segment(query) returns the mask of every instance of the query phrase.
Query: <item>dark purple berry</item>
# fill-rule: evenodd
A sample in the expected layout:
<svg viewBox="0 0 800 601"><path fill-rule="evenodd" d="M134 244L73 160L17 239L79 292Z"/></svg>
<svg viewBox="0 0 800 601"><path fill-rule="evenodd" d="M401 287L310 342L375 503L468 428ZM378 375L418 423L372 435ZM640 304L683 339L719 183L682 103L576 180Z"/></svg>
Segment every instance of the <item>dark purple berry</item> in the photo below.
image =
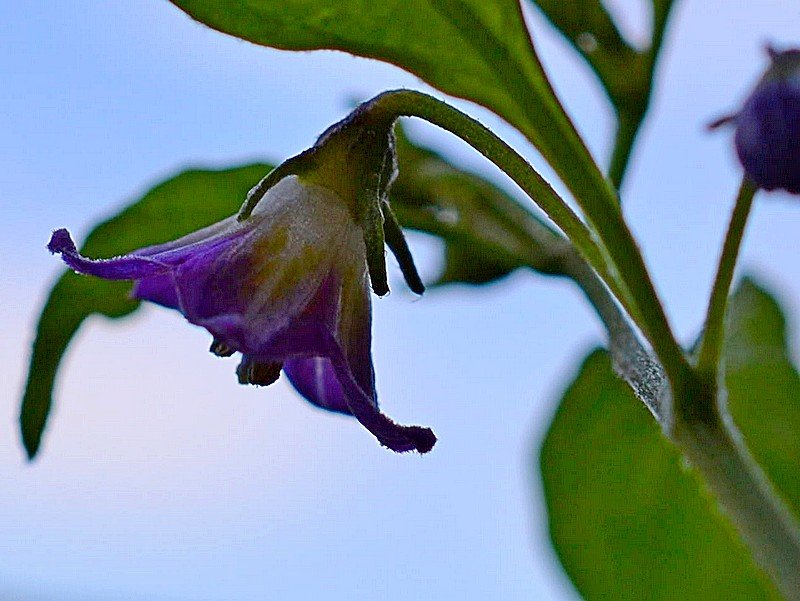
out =
<svg viewBox="0 0 800 601"><path fill-rule="evenodd" d="M736 126L735 141L738 156L749 178L760 187L767 190L783 189L795 194L800 194L800 50L794 49L781 52L770 50L772 64L747 100L735 119Z"/></svg>

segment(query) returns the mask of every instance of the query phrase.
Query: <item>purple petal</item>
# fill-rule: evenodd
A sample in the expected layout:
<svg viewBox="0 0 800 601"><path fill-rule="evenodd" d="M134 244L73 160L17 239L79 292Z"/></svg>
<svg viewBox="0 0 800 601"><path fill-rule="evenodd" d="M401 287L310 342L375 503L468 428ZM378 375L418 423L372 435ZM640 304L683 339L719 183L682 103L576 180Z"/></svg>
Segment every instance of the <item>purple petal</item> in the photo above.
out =
<svg viewBox="0 0 800 601"><path fill-rule="evenodd" d="M192 322L210 315L241 311L240 284L232 281L235 277L233 261L226 260L250 232L243 228L232 228L228 230L220 227L225 221L200 231L216 233L208 238L200 238L196 232L176 241L135 251L135 255L151 257L169 267L167 272L138 280L134 288L132 296L179 310ZM228 281L220 283L209 283L219 273L224 274Z"/></svg>
<svg viewBox="0 0 800 601"><path fill-rule="evenodd" d="M111 259L97 260L88 259L79 254L75 245L68 231L62 228L53 232L47 247L52 254L60 254L67 265L77 272L113 280L132 280L162 274L168 270L168 266L155 259L133 255L127 255Z"/></svg>
<svg viewBox="0 0 800 601"><path fill-rule="evenodd" d="M326 278L317 294L304 311L305 323L312 324L317 328L308 328L309 333L317 332L315 341L306 340L303 345L307 354L314 347L324 350L328 338L333 334L344 348L350 370L362 391L377 405L370 348L371 342L371 320L369 290L365 281L361 286L348 283L343 287L343 279L332 274ZM340 413L351 414L349 407L330 360L324 356L306 356L293 358L285 362L284 370L293 386L308 400L319 407ZM291 339L297 341L300 337L298 324L293 324ZM326 332L321 338L318 332Z"/></svg>
<svg viewBox="0 0 800 601"><path fill-rule="evenodd" d="M376 401L371 359L369 359L369 346L358 353L368 358L366 365L359 365L358 373L369 375L366 388L362 388L347 358L331 332L323 329L320 324L305 322L302 328L292 327L291 332L298 335L288 337L297 345L282 347L283 351L317 350L319 357L295 357L285 361L284 370L295 388L309 401L320 407L352 415L386 447L398 453L409 451L428 453L436 442L436 437L430 429L417 426L402 426L394 422L379 411Z"/></svg>
<svg viewBox="0 0 800 601"><path fill-rule="evenodd" d="M325 409L350 415L351 413L343 392L329 359L319 356L314 357L290 359L284 363L284 371L295 389L309 401L318 406Z"/></svg>
<svg viewBox="0 0 800 601"><path fill-rule="evenodd" d="M343 352L351 373L359 386L372 400L373 405L377 406L377 397L374 371L371 352L371 294L369 281L363 266L345 278L347 285L342 288L340 317L335 331L335 336Z"/></svg>
<svg viewBox="0 0 800 601"><path fill-rule="evenodd" d="M195 244L217 239L225 238L227 234L236 229L236 221L235 217L230 217L223 220L190 233L177 239L163 243L149 246L140 249L134 252L140 256L149 256L160 255L165 261L169 262L169 257L173 256L172 251L177 251L178 255L185 253L187 249L191 249Z"/></svg>
<svg viewBox="0 0 800 601"><path fill-rule="evenodd" d="M131 295L135 298L150 301L168 308L180 310L180 302L174 277L172 273L159 274L136 281Z"/></svg>
<svg viewBox="0 0 800 601"><path fill-rule="evenodd" d="M319 356L294 358L284 362L284 370L295 388L309 401L323 408L352 415L386 447L396 452L416 451L426 454L434 445L437 439L430 429L417 426L403 426L396 423L378 410L371 356L371 308L368 284L363 266L343 279L328 277L304 313L306 328L305 335L300 335L296 323L292 330L291 339L295 341L308 335L306 350L313 346L319 349ZM331 307L339 307L338 321L331 324Z"/></svg>
<svg viewBox="0 0 800 601"><path fill-rule="evenodd" d="M436 442L436 437L431 429L417 426L405 426L397 424L378 410L369 397L363 392L354 379L346 360L338 348L333 348L330 353L331 363L338 380L342 387L346 400L351 412L361 424L375 436L381 444L396 452L416 451L423 454L431 450Z"/></svg>
<svg viewBox="0 0 800 601"><path fill-rule="evenodd" d="M163 277L150 281L141 280L133 291L135 296L177 308L193 323L225 314L243 314L248 298L247 292L243 288L251 257L245 254L237 254L233 252L245 234L240 234L214 238L179 249L171 250L155 256L162 260L167 259L172 267L169 284ZM168 288L171 283L173 289L171 293Z"/></svg>
<svg viewBox="0 0 800 601"><path fill-rule="evenodd" d="M227 356L238 350L244 356L237 373L242 383L268 385L276 379L282 365L296 389L312 403L326 409L353 415L385 446L397 452L416 450L425 454L437 441L430 429L396 424L378 410L371 354L371 306L363 234L353 220L347 205L329 191L288 177L273 188L248 221L239 224L234 217L164 245L150 246L110 260L92 260L81 256L66 230L55 231L47 247L77 271L109 279L135 279L134 296L179 310L190 322L206 328L213 336L212 352Z"/></svg>

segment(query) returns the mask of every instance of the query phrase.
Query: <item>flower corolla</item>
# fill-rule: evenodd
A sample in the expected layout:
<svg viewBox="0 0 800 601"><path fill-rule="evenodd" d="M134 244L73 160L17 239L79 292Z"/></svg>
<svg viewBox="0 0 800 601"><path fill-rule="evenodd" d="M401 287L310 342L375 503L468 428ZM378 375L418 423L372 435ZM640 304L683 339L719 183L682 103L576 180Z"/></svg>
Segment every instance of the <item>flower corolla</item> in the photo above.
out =
<svg viewBox="0 0 800 601"><path fill-rule="evenodd" d="M147 247L116 258L95 260L81 256L66 229L55 230L47 247L77 272L106 279L134 281L132 296L180 311L188 321L209 331L213 338L210 351L219 356L242 355L236 375L242 384L271 385L283 371L296 389L308 400L323 409L352 415L384 445L395 452L415 451L426 453L437 439L429 428L399 425L379 411L371 352L371 274L383 259L383 237L378 258L368 256L377 247L371 235L387 221L391 248L404 257L400 262L418 293L422 288L407 249L386 202L385 191L388 186L386 160L393 160L390 129L383 143L377 145L379 175L369 181L380 182L375 189L344 199L342 191L360 190L358 181L334 182L330 187L320 183L332 172L315 168L326 147L321 143L281 170L257 190L247 211L168 243ZM352 154L366 151L347 141L362 138L351 131L352 118L322 138L320 142L334 140L337 155L346 160L363 158ZM362 178L365 173L351 169L344 179Z"/></svg>

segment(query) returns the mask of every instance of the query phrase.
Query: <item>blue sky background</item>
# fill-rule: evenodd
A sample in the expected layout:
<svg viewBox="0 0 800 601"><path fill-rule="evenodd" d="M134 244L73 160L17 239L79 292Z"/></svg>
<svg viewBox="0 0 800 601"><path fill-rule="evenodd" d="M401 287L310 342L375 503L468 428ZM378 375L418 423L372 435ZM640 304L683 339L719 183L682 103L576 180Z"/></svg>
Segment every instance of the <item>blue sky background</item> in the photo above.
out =
<svg viewBox="0 0 800 601"><path fill-rule="evenodd" d="M58 384L55 410L39 461L25 463L15 422L37 311L62 266L43 248L52 229L66 225L80 238L95 223L164 178L188 166L226 166L256 159L280 160L309 146L320 131L345 114L349 101L401 86L425 89L415 78L389 66L334 53L283 53L253 46L198 26L164 0L89 2L52 0L46 3L0 3L0 275L0 378L0 598L18 601L61 600L385 599L431 598L576 599L548 544L538 476L532 459L560 393L583 353L603 340L601 329L570 284L520 274L488 288L436 290L418 301L404 289L394 268L395 293L375 304L374 349L382 405L397 421L432 425L441 441L429 456L397 456L385 451L353 420L316 411L281 382L266 390L237 386L232 363L209 356L207 333L187 326L179 315L150 306L125 321L89 320L67 356ZM624 189L625 208L680 338L688 342L697 333L739 175L729 134L706 135L702 127L709 119L737 105L765 64L763 42L797 43L800 6L792 0L706 3L686 0L678 5L660 73L655 103ZM786 195L774 194L758 199L741 261L776 290L797 323L800 274L797 258L800 206ZM611 114L587 70L535 14L529 17L543 61L595 155L605 161ZM470 149L428 126L414 123L411 131L470 169L481 172L513 192L514 188ZM635 38L647 27L643 1L608 2ZM493 127L549 174L533 150L497 119L466 103L457 103ZM438 245L421 235L410 239L426 274L439 269Z"/></svg>

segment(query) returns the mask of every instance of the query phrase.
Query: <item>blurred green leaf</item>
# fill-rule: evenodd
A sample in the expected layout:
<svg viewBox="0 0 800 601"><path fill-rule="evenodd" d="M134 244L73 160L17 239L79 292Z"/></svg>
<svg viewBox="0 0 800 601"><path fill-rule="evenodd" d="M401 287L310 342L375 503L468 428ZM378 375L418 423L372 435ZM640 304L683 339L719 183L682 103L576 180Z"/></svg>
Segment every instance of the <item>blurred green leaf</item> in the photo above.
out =
<svg viewBox="0 0 800 601"><path fill-rule="evenodd" d="M491 283L504 278L522 265L510 257L505 260L494 255L489 254L482 256L477 256L474 250L467 244L450 243L445 246L445 266L436 283L440 285L455 283L464 283L478 285Z"/></svg>
<svg viewBox="0 0 800 601"><path fill-rule="evenodd" d="M749 279L745 279L739 287L729 314L729 325L725 359L727 372L728 403L734 419L744 435L750 450L795 515L800 516L800 378L788 351L785 320L781 308L775 299Z"/></svg>
<svg viewBox="0 0 800 601"><path fill-rule="evenodd" d="M265 164L255 164L237 168L217 171L203 170L186 171L158 185L117 215L95 227L80 250L89 257L112 257L146 246L171 240L232 215L238 210L248 191L271 167ZM66 270L50 292L39 320L31 357L20 417L23 442L30 458L36 456L51 407L54 384L60 362L70 342L85 319L94 313L113 318L125 316L137 308L140 303L128 297L132 285L127 282L114 282L78 275Z"/></svg>
<svg viewBox="0 0 800 601"><path fill-rule="evenodd" d="M645 49L637 49L623 36L602 0L528 0L537 7L583 58L596 74L615 110L619 121L614 151L609 172L609 176L617 189L621 183L636 135L649 105L653 84L654 74L673 0L651 0L652 12L652 27L649 43Z"/></svg>
<svg viewBox="0 0 800 601"><path fill-rule="evenodd" d="M575 0L568 2L557 0L531 0L589 64L597 75L615 107L628 107L632 110L638 110L646 99L650 77L647 53L638 51L625 39L601 0Z"/></svg>
<svg viewBox="0 0 800 601"><path fill-rule="evenodd" d="M445 268L436 284L454 283L485 284L503 277L519 267L529 267L552 274L555 267L552 259L564 243L563 238L547 226L534 214L498 188L478 176L458 169L435 152L411 142L398 126L397 143L399 174L390 191L391 205L404 227L429 233L441 238L445 244Z"/></svg>
<svg viewBox="0 0 800 601"><path fill-rule="evenodd" d="M551 89L531 42L518 0L385 0L381 2L360 0L170 0L193 18L219 31L265 46L288 50L332 49L387 62L407 70L443 92L475 102L490 109L516 127L529 138L572 190L608 199L607 185Z"/></svg>
<svg viewBox="0 0 800 601"><path fill-rule="evenodd" d="M653 419L621 380L614 375L605 351L596 350L584 361L579 374L565 394L542 447L540 458L552 538L563 565L585 599L740 599L744 600L781 598L753 560L728 521L720 514L695 475L684 468L678 452L661 434ZM787 354L783 313L774 299L750 280L744 280L733 297L726 350L728 397L732 412L751 450L789 506L800 514L800 379Z"/></svg>

